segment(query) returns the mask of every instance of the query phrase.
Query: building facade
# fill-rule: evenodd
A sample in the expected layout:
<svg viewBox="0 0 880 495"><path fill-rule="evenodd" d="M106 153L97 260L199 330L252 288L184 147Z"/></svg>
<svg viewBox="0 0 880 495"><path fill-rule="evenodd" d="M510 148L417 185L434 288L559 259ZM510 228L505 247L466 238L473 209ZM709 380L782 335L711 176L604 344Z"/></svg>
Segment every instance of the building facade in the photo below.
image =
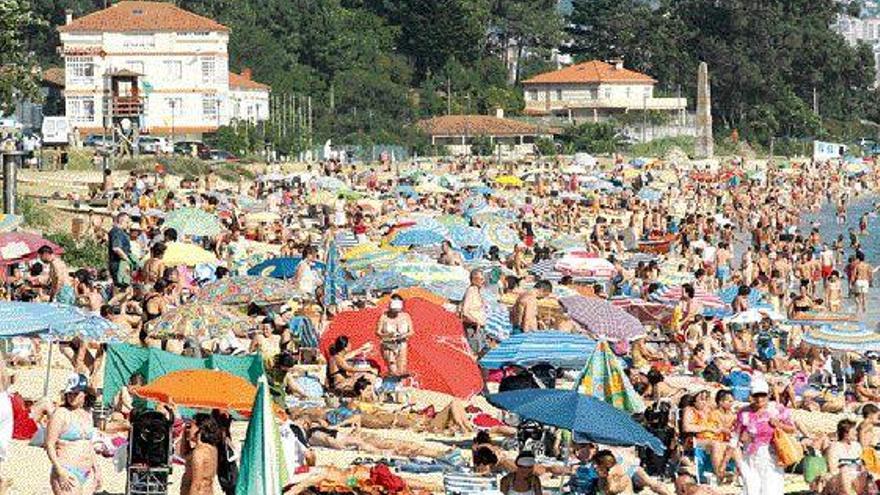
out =
<svg viewBox="0 0 880 495"><path fill-rule="evenodd" d="M169 3L155 2L122 1L106 9L75 19L68 17L68 22L59 28L65 67L65 107L70 127L82 135L100 133L126 118L142 133L172 136L179 139L200 137L230 123L243 104L254 121L268 119L268 87L249 80L255 86L243 91L230 82L246 79L229 71L228 54L229 29L212 20L181 9Z"/></svg>
<svg viewBox="0 0 880 495"><path fill-rule="evenodd" d="M470 155L477 138L487 138L495 149L508 157L515 158L534 153L536 141L541 138L552 138L552 133L541 127L516 120L504 118L503 111L498 110L496 116L478 115L452 115L435 117L417 122L416 126L430 138L432 145L445 146L451 155Z"/></svg>
<svg viewBox="0 0 880 495"><path fill-rule="evenodd" d="M676 120L684 120L688 100L684 98L654 97L654 88L657 81L647 75L626 69L620 61L609 63L594 60L566 67L559 70L541 74L523 82L525 97L525 112L532 116L561 118L569 122L593 121L598 122L614 116L634 111L661 111L670 113Z"/></svg>
<svg viewBox="0 0 880 495"><path fill-rule="evenodd" d="M880 17L866 17L858 18L840 14L837 18L833 28L844 37L849 44L854 45L860 43L866 43L872 48L874 56L875 66L880 67ZM878 72L875 81L875 86L880 85L880 72Z"/></svg>

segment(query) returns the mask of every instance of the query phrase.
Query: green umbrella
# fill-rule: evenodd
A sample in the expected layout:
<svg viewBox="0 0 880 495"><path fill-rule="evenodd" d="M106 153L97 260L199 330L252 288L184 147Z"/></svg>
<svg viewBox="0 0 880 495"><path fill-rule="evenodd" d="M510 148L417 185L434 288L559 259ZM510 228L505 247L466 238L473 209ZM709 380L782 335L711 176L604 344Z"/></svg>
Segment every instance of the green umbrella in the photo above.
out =
<svg viewBox="0 0 880 495"><path fill-rule="evenodd" d="M236 482L236 495L280 495L284 486L288 483L288 474L278 425L273 414L268 384L264 375L259 381L245 440L241 450L241 459L239 475Z"/></svg>
<svg viewBox="0 0 880 495"><path fill-rule="evenodd" d="M217 216L200 209L187 207L174 210L167 215L164 224L165 228L174 228L180 235L203 236L214 236L220 234L222 230L221 222Z"/></svg>

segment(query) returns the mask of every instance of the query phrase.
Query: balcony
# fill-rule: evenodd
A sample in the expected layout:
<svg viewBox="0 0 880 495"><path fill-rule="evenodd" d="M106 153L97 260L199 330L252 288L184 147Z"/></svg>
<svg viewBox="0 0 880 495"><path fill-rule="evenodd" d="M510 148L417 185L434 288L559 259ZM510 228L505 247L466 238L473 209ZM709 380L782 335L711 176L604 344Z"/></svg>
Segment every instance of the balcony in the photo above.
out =
<svg viewBox="0 0 880 495"><path fill-rule="evenodd" d="M599 98L595 99L579 98L556 100L551 100L548 105L547 100L530 100L526 102L525 111L532 113L542 113L575 109L611 109L627 111L656 110L674 111L686 109L687 105L687 98L646 98L635 97L631 98Z"/></svg>
<svg viewBox="0 0 880 495"><path fill-rule="evenodd" d="M111 98L111 112L114 117L133 117L141 115L143 113L144 101L142 97L128 96L117 96Z"/></svg>

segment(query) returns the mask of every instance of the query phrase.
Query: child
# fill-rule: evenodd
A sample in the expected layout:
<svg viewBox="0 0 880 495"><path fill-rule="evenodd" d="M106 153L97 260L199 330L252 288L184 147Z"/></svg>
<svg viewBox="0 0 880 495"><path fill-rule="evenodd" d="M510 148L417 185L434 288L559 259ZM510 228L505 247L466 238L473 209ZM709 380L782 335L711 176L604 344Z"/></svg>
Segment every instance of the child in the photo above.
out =
<svg viewBox="0 0 880 495"><path fill-rule="evenodd" d="M839 272L835 269L831 274L827 281L826 291L825 296L829 311L834 312L839 312L842 308L842 285Z"/></svg>

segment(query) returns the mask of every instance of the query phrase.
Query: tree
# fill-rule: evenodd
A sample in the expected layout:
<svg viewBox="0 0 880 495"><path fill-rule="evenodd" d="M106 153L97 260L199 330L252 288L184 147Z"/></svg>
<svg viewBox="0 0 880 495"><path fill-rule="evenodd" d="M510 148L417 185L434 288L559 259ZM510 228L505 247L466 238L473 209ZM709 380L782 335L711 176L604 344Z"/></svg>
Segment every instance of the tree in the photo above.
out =
<svg viewBox="0 0 880 495"><path fill-rule="evenodd" d="M35 57L26 50L26 31L40 23L34 16L26 0L0 0L0 112L8 115L18 99L36 98L38 94L36 82L37 67Z"/></svg>
<svg viewBox="0 0 880 495"><path fill-rule="evenodd" d="M556 0L492 0L491 10L492 20L499 51L505 65L509 65L510 48L516 46L517 69L511 82L519 83L523 61L528 58L546 59L548 54L561 43L564 25L564 19L558 11Z"/></svg>
<svg viewBox="0 0 880 495"><path fill-rule="evenodd" d="M625 142L618 129L609 123L584 123L566 128L560 137L561 142L566 153L586 152L593 153L613 153L623 149Z"/></svg>

